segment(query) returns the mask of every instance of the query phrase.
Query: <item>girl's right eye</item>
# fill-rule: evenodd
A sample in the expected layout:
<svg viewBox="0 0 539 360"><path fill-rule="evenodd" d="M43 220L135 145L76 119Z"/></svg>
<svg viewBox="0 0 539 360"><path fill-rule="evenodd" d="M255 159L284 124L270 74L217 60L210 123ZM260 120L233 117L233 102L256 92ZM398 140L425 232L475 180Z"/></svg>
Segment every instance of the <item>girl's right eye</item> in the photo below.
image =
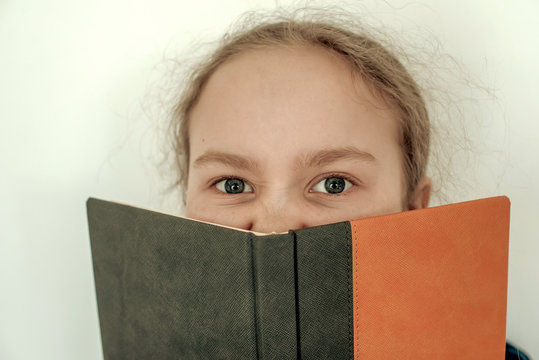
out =
<svg viewBox="0 0 539 360"><path fill-rule="evenodd" d="M245 193L249 193L253 192L252 187L243 180L238 178L228 178L217 182L215 186L218 190L224 193L233 194Z"/></svg>

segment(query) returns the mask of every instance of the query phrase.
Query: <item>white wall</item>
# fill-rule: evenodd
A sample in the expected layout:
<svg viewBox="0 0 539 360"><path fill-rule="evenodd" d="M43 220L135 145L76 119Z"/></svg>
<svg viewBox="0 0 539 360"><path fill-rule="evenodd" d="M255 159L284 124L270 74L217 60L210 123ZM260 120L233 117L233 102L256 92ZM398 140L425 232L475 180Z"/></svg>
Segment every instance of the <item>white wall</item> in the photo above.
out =
<svg viewBox="0 0 539 360"><path fill-rule="evenodd" d="M85 200L89 195L169 211L173 202L161 200L162 182L154 165L158 157L158 138L155 134L159 96L155 96L156 79L165 74L163 59L188 48L194 40L214 38L241 13L249 9L274 6L271 0L137 1L118 0L83 2L68 0L2 0L0 7L0 359L101 359L100 340L85 214ZM534 0L509 2L501 0L451 1L373 1L361 1L355 11L368 14L396 32L423 32L438 40L444 49L467 68L471 78L489 87L497 98L476 99L473 124L479 124L471 133L485 145L478 186L467 189L467 198L507 193L512 199L508 324L507 337L539 359L539 233L536 221L539 214L539 192L535 190L539 175L539 106L537 100L539 52L539 4ZM452 194L460 201L464 194Z"/></svg>

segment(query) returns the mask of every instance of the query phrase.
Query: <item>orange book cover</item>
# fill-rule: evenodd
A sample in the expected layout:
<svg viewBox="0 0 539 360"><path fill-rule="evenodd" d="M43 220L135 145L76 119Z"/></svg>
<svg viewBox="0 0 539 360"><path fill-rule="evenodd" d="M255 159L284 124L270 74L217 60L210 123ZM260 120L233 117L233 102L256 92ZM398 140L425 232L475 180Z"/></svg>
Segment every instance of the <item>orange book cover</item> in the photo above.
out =
<svg viewBox="0 0 539 360"><path fill-rule="evenodd" d="M352 221L354 272L354 350L356 359L374 359L376 354L385 359L503 359L505 355L505 335L509 223L509 200L504 197L494 198L361 220Z"/></svg>

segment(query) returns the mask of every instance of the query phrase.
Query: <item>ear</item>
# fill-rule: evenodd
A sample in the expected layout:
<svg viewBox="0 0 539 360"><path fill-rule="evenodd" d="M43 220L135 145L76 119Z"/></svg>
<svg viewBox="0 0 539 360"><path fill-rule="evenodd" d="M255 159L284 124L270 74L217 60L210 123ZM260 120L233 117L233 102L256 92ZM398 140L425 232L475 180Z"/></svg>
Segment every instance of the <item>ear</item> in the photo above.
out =
<svg viewBox="0 0 539 360"><path fill-rule="evenodd" d="M409 199L408 204L408 210L420 209L428 207L431 192L432 182L430 178L424 175L419 181L413 193Z"/></svg>

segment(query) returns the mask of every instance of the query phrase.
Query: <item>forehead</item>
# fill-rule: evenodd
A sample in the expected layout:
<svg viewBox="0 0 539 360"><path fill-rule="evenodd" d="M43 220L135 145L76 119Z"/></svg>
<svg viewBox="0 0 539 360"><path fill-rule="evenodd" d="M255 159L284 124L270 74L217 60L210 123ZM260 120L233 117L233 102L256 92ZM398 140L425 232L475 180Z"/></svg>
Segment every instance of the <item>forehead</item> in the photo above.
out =
<svg viewBox="0 0 539 360"><path fill-rule="evenodd" d="M213 97L220 91L221 103L230 100L238 100L233 98L237 93L242 92L250 94L249 98L256 96L270 100L281 101L288 100L298 106L302 105L297 100L309 101L313 99L322 100L321 106L333 103L337 100L337 104L347 102L362 103L365 107L387 108L386 104L380 99L374 96L371 90L367 90L366 84L343 56L327 49L313 46L271 46L248 50L235 55L219 66L213 74L204 88L200 97Z"/></svg>
<svg viewBox="0 0 539 360"><path fill-rule="evenodd" d="M375 148L384 140L397 143L397 123L393 109L378 97L374 96L364 81L354 73L349 63L340 56L323 48L306 47L271 47L245 51L228 60L215 71L204 88L190 118L190 144L203 150L218 145L226 145L241 151L263 150L262 142L274 147L278 144L286 144L290 147L308 151L317 146L324 147L347 145Z"/></svg>

